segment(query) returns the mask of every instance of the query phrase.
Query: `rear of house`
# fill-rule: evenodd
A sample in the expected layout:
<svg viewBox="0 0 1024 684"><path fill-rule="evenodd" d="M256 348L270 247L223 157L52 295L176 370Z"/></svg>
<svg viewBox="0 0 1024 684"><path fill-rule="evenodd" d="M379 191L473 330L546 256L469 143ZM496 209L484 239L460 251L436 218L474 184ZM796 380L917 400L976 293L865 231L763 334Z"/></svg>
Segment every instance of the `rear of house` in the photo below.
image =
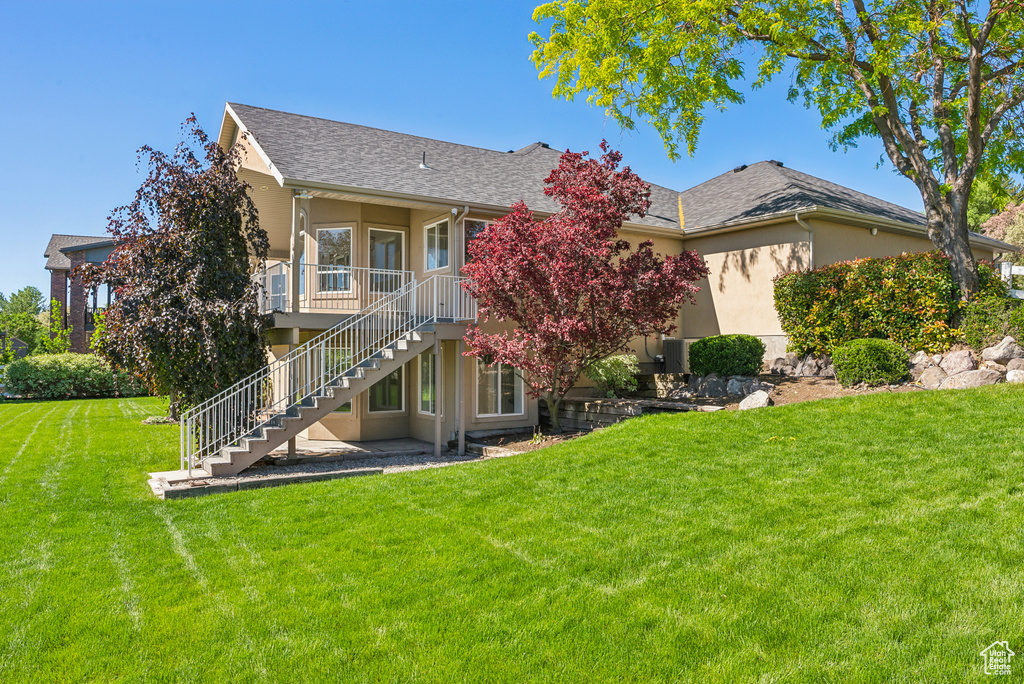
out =
<svg viewBox="0 0 1024 684"><path fill-rule="evenodd" d="M513 369L465 357L465 326L476 321L476 305L461 291L461 271L471 238L521 199L541 217L558 209L543 193L543 180L558 163L559 153L542 142L503 152L232 103L226 105L218 141L224 148L240 142L246 152L238 175L251 184L261 223L271 239L268 264L254 276L263 286L263 308L273 316L271 363L267 370L198 408L184 431L199 441L183 440L184 467L202 467L213 474L232 474L289 439L362 441L411 437L441 444L472 431L526 428L538 423L538 407ZM635 243L649 238L663 255L695 249L712 268L694 307L684 306L675 324L683 341L724 333L749 333L765 340L773 354L786 346L772 301L772 278L783 272L853 258L932 249L919 214L768 161L731 171L683 193L653 185L651 212L622 226L623 237ZM639 338L629 345L642 362L656 363L665 349L662 338ZM973 235L976 257L989 259L1008 245Z"/></svg>

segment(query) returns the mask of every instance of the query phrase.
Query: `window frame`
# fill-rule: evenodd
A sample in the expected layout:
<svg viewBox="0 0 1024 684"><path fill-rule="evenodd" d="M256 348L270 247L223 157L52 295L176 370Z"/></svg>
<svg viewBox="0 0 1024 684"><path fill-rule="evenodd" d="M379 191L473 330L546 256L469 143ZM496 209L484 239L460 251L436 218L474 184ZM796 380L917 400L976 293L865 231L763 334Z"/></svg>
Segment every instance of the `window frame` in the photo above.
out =
<svg viewBox="0 0 1024 684"><path fill-rule="evenodd" d="M371 392L376 384L372 385L366 390L367 414L380 415L405 413L406 389L406 375L404 371L406 365L402 365L387 375L381 378L376 382L380 382L396 372L400 374L400 389L399 393L400 403L400 408L396 409L374 410L372 406Z"/></svg>
<svg viewBox="0 0 1024 684"><path fill-rule="evenodd" d="M440 415L443 419L444 413L443 386L443 354L439 354L436 366L433 370L434 388L434 407L440 406ZM433 363L434 352L428 351L420 354L417 358L417 414L435 417L435 412L431 411L424 411L422 399L423 395L423 374L422 357L427 356L431 357Z"/></svg>
<svg viewBox="0 0 1024 684"><path fill-rule="evenodd" d="M424 225L423 230L424 259L423 266L423 273L429 273L450 270L452 266L452 250L453 236L452 223L450 217L445 217ZM436 266L433 268L429 268L429 252L430 248L429 235L430 229L438 226L442 223L447 223L448 227L447 248L446 252L447 256L447 263L443 266ZM436 252L437 247L436 230L435 233L434 248Z"/></svg>
<svg viewBox="0 0 1024 684"><path fill-rule="evenodd" d="M305 289L305 279L310 278L315 287L314 296L351 295L354 290L353 282L354 278L353 265L356 247L355 241L357 232L356 225L351 223L340 223L336 224L322 224L314 226L312 239L314 250L303 250L304 268L312 267L314 271L311 278L307 275L300 280L300 288ZM336 231L346 229L349 233L349 261L348 265L320 264L320 235L322 231ZM349 269L347 277L347 289L324 289L320 288L321 276L318 268L322 266L336 266ZM315 256L315 260L312 264L306 256L306 251L312 251ZM304 292L299 294L304 296Z"/></svg>
<svg viewBox="0 0 1024 684"><path fill-rule="evenodd" d="M515 413L501 413L500 389L501 367L506 364L496 363L491 365L498 368L499 387L499 399L497 403L498 413L481 413L479 396L480 370L481 366L487 366L478 357L476 365L476 378L474 398L476 418L498 418L521 417L525 416L527 412L527 406L525 392L525 383L518 370L513 367L513 376L515 379L515 385L518 390L518 396L522 410Z"/></svg>

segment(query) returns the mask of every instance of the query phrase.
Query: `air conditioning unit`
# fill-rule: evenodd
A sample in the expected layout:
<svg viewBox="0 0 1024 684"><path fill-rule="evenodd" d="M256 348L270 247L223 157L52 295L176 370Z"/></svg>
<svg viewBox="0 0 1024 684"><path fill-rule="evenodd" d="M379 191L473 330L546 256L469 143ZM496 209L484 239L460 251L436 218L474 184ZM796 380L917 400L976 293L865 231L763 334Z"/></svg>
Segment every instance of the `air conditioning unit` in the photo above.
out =
<svg viewBox="0 0 1024 684"><path fill-rule="evenodd" d="M687 346L682 339L667 338L663 341L664 363L665 372L671 374L678 374L686 372L686 358Z"/></svg>

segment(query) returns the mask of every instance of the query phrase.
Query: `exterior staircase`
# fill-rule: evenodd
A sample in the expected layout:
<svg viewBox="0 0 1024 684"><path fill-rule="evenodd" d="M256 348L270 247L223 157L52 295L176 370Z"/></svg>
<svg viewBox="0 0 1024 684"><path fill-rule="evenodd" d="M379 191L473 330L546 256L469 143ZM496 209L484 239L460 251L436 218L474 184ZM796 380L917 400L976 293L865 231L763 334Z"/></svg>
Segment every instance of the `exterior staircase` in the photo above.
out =
<svg viewBox="0 0 1024 684"><path fill-rule="evenodd" d="M181 423L181 477L199 478L235 475L320 420L435 344L434 323L471 321L476 319L476 302L461 290L462 277L434 276L421 282L412 281L381 297L355 315L306 342L230 388L184 413Z"/></svg>

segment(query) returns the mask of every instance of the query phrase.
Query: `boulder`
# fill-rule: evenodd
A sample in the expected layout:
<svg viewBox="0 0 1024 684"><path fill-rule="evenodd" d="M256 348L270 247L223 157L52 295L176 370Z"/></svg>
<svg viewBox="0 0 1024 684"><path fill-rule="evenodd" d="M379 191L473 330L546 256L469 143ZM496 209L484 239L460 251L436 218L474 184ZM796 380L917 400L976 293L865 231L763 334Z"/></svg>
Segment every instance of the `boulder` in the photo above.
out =
<svg viewBox="0 0 1024 684"><path fill-rule="evenodd" d="M919 379L926 369L936 366L931 356L922 351L920 351L912 357L908 363L908 370L916 382Z"/></svg>
<svg viewBox="0 0 1024 684"><path fill-rule="evenodd" d="M1007 370L1006 366L1000 364L993 361L984 361L981 367L986 369L995 370L996 372L1005 373Z"/></svg>
<svg viewBox="0 0 1024 684"><path fill-rule="evenodd" d="M739 405L739 410L768 407L774 403L767 391L759 390L746 397Z"/></svg>
<svg viewBox="0 0 1024 684"><path fill-rule="evenodd" d="M936 354L932 356L932 360L935 365L939 365L943 359L943 355L941 354Z"/></svg>
<svg viewBox="0 0 1024 684"><path fill-rule="evenodd" d="M755 392L760 391L770 392L775 389L775 385L771 383L763 382L755 378L747 381L743 386L743 395L747 396Z"/></svg>
<svg viewBox="0 0 1024 684"><path fill-rule="evenodd" d="M1006 365L1007 371L1018 370L1024 370L1024 359L1021 359L1011 359Z"/></svg>
<svg viewBox="0 0 1024 684"><path fill-rule="evenodd" d="M980 369L966 371L947 377L941 384L939 389L964 389L992 385L1002 381L1003 377L1001 373L988 369Z"/></svg>
<svg viewBox="0 0 1024 684"><path fill-rule="evenodd" d="M968 371L974 371L977 367L976 363L972 350L962 350L960 351L955 351L945 354L939 366L945 371L947 375L952 376Z"/></svg>
<svg viewBox="0 0 1024 684"><path fill-rule="evenodd" d="M713 398L723 397L727 396L726 382L718 377L717 374L712 373L706 376L698 377L696 381L696 388L694 392L698 397Z"/></svg>
<svg viewBox="0 0 1024 684"><path fill-rule="evenodd" d="M788 353L783 357L777 357L771 362L770 369L771 373L777 375L790 376L794 375L799 362L799 359L795 353Z"/></svg>
<svg viewBox="0 0 1024 684"><path fill-rule="evenodd" d="M942 382L947 378L947 374L938 366L930 366L923 371L918 379L919 384L923 387L931 390L938 389Z"/></svg>
<svg viewBox="0 0 1024 684"><path fill-rule="evenodd" d="M1016 384L1020 383L1024 383L1024 370L1015 369L1007 371L1005 378L1006 382Z"/></svg>
<svg viewBox="0 0 1024 684"><path fill-rule="evenodd" d="M733 376L729 378L726 386L726 390L729 395L744 395L743 389L745 384L750 379L742 376Z"/></svg>
<svg viewBox="0 0 1024 684"><path fill-rule="evenodd" d="M1005 366L1012 359L1017 359L1024 358L1024 348L1020 347L1012 336L1007 336L995 346L986 348L982 351L982 359L986 361L991 361Z"/></svg>
<svg viewBox="0 0 1024 684"><path fill-rule="evenodd" d="M794 374L801 377L812 376L817 376L821 370L822 365L820 359L813 355L806 355L800 362Z"/></svg>

